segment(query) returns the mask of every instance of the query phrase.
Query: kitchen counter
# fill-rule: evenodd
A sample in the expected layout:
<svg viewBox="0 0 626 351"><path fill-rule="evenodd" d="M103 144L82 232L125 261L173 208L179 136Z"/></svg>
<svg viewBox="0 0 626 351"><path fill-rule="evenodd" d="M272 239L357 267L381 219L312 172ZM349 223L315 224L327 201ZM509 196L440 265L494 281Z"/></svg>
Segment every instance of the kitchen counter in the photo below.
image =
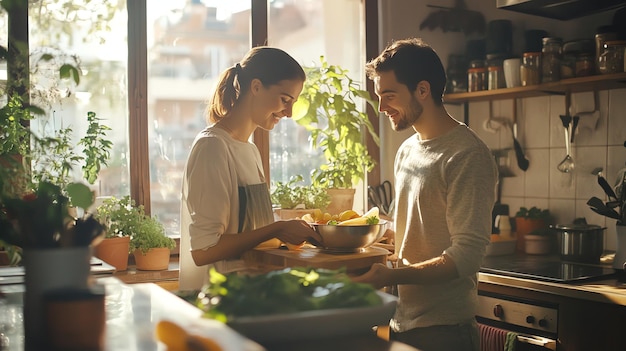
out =
<svg viewBox="0 0 626 351"><path fill-rule="evenodd" d="M105 350L151 350L165 350L164 345L156 341L154 334L156 322L165 319L170 320L181 326L189 333L211 338L223 346L224 350L251 351L280 351L284 350L295 351L321 350L332 351L347 350L355 346L364 351L419 351L414 348L398 342L388 342L370 331L364 333L336 336L329 338L322 337L288 342L276 341L261 345L244 337L222 323L201 317L202 312L182 299L152 283L125 284L115 277L106 277L97 279L98 284L104 286L105 294L106 327L105 332ZM21 295L23 291L23 284L0 286L0 292L6 294L4 303L0 306L3 312L11 310L17 314L21 313ZM16 319L17 324L7 330L12 330L9 336L10 340L20 340L23 330ZM18 343L10 344L9 350L21 350L23 346ZM276 333L289 333L285 330L277 330Z"/></svg>
<svg viewBox="0 0 626 351"><path fill-rule="evenodd" d="M507 275L490 272L489 273L481 271L479 274L479 283L494 286L510 287L535 292L549 294L583 300L604 303L608 303L626 306L626 281L616 273L612 275L594 278L577 280L566 282L559 282L545 281L538 279L515 277ZM547 260L559 260L558 256L542 256L524 255L523 259L532 261L535 260L538 264ZM501 260L514 260L520 258L513 256L503 256L496 259ZM612 271L610 264L600 264L591 266L602 267Z"/></svg>

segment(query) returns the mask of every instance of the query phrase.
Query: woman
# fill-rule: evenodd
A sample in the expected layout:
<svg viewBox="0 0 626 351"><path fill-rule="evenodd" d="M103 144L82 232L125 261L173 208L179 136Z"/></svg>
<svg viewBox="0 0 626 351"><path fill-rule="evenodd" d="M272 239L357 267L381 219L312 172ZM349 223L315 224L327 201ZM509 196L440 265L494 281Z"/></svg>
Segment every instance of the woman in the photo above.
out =
<svg viewBox="0 0 626 351"><path fill-rule="evenodd" d="M248 140L258 127L269 131L284 117L291 117L293 105L301 92L306 76L301 66L290 56L280 49L268 47L256 47L249 51L241 62L223 72L208 110L209 123L213 124L198 134L192 146L183 178L181 216L180 290L199 289L207 281L207 265L214 265L218 271L225 273L243 269L245 265L239 258L242 253L270 239L276 238L287 243L300 244L308 238L320 240L319 236L304 220L274 221L269 194L258 148Z"/></svg>

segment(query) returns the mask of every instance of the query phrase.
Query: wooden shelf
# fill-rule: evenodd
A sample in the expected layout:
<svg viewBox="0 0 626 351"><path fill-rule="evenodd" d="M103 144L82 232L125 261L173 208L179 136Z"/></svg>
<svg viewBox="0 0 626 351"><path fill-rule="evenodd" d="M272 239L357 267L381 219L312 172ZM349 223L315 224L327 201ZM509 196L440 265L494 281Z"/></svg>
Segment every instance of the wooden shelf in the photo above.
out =
<svg viewBox="0 0 626 351"><path fill-rule="evenodd" d="M573 93L600 90L615 89L626 88L626 73L619 73L615 74L597 75L584 77L565 79L558 82L553 82L530 86L472 92L444 94L444 103L455 104L478 101L498 100L531 97L557 94L561 95L567 92Z"/></svg>

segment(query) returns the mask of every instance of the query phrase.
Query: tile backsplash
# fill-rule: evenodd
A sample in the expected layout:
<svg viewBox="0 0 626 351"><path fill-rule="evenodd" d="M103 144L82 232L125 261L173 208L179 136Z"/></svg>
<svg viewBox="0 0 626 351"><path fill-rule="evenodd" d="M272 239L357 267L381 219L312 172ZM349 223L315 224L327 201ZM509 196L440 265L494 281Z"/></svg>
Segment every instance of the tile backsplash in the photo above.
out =
<svg viewBox="0 0 626 351"><path fill-rule="evenodd" d="M565 113L565 98L562 94L518 99L515 114L513 99L469 103L469 124L492 150L504 150L505 157L500 164L508 167L515 176L502 178L501 202L509 205L511 217L522 206L548 208L555 217L555 222L561 224L571 223L575 218L584 217L589 224L595 224L608 228L605 232L605 250L616 250L615 220L594 213L585 203L593 195L606 201L607 198L592 172L595 168L602 167L604 175L612 186L616 183L618 173L626 164L626 89L597 91L597 104L593 92L576 93L571 95L570 115L580 117L571 150L575 165L574 172L562 173L556 168L566 155L564 127L559 116ZM512 120L517 120L517 138L531 164L526 172L518 168L513 147ZM452 114L460 117L455 108L450 108ZM595 106L600 110L594 112Z"/></svg>

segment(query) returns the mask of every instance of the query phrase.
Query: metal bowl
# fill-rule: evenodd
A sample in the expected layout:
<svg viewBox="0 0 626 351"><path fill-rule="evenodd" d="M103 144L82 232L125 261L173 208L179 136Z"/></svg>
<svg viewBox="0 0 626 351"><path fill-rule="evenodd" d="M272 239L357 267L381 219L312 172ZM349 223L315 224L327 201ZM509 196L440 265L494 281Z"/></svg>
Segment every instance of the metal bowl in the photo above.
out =
<svg viewBox="0 0 626 351"><path fill-rule="evenodd" d="M312 224L315 231L319 233L322 238L322 242L311 241L312 244L324 250L334 252L359 252L363 249L370 246L382 238L387 228L387 220L380 220L379 224L369 225L341 226L335 225Z"/></svg>

